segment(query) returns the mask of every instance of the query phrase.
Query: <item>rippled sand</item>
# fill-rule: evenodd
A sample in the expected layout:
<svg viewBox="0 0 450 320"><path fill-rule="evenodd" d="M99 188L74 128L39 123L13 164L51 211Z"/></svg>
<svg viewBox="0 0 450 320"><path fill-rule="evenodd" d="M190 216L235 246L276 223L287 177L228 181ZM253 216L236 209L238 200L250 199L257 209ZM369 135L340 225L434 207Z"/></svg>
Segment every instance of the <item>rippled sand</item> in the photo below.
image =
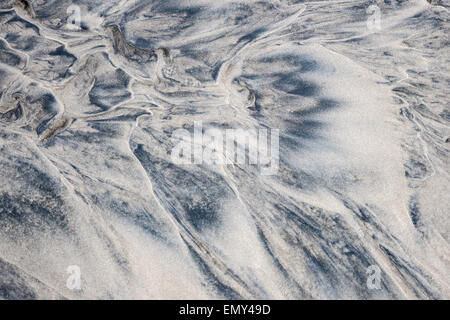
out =
<svg viewBox="0 0 450 320"><path fill-rule="evenodd" d="M0 298L175 299L225 298L304 299L450 299L449 197L450 99L449 1L295 1L117 0L99 1L33 0L0 0ZM262 175L258 167L250 164L218 165L172 163L170 153L174 146L173 131L182 128L192 132L195 121L202 121L204 128L229 129L279 129L279 169L274 175ZM70 288L68 266L79 266L81 290ZM373 266L380 269L378 289L368 286ZM79 8L81 28L67 23ZM381 15L367 9L374 4Z"/></svg>

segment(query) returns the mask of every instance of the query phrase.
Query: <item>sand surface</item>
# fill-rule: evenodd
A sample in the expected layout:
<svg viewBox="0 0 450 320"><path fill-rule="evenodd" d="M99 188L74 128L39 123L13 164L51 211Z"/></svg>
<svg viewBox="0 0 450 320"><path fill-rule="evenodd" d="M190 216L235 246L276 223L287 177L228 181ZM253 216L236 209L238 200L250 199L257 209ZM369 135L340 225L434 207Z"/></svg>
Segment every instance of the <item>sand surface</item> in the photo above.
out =
<svg viewBox="0 0 450 320"><path fill-rule="evenodd" d="M450 190L450 96L449 1L323 1L89 0L0 0L0 298L9 299L237 299L450 299ZM177 143L172 133L181 129L191 133L201 120L204 131L279 129L279 166L273 174L262 174L259 165L232 163L174 164L171 153ZM68 282L71 266L79 266L81 285L75 290ZM380 270L378 288L368 286L371 267Z"/></svg>

